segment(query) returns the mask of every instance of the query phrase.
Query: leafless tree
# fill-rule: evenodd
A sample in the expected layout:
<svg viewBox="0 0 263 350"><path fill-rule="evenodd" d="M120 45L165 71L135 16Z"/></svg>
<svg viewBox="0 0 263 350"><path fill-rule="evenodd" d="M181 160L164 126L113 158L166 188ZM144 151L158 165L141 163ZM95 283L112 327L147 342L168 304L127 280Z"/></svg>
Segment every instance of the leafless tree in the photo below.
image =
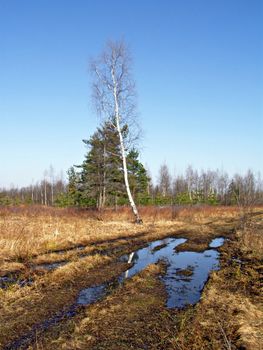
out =
<svg viewBox="0 0 263 350"><path fill-rule="evenodd" d="M50 185L51 189L51 204L53 207L54 203L54 178L55 174L54 173L54 169L52 165L50 165L49 170Z"/></svg>
<svg viewBox="0 0 263 350"><path fill-rule="evenodd" d="M137 208L130 190L128 176L126 156L128 146L124 134L128 130L130 135L135 123L135 85L131 75L131 59L129 51L124 41L116 42L109 41L105 49L99 57L91 62L91 73L93 78L92 91L93 101L100 116L111 122L118 133L120 144L121 153L125 186L130 204L137 223L142 223Z"/></svg>
<svg viewBox="0 0 263 350"><path fill-rule="evenodd" d="M44 172L44 181L43 179L44 185L44 205L46 206L48 205L47 200L47 178L48 172L46 169Z"/></svg>
<svg viewBox="0 0 263 350"><path fill-rule="evenodd" d="M190 201L192 202L192 196L194 180L194 171L191 165L189 165L186 170L186 175L185 173L187 183L188 193Z"/></svg>
<svg viewBox="0 0 263 350"><path fill-rule="evenodd" d="M227 203L227 196L230 180L228 175L226 172L222 171L220 172L218 169L217 174L217 186L216 188L219 199L222 204L226 205Z"/></svg>
<svg viewBox="0 0 263 350"><path fill-rule="evenodd" d="M178 175L174 178L173 183L173 194L174 198L179 194L187 191L187 183L183 176L182 175Z"/></svg>
<svg viewBox="0 0 263 350"><path fill-rule="evenodd" d="M160 192L163 197L165 197L171 194L171 176L167 165L165 163L161 165L159 172L158 187L159 185Z"/></svg>

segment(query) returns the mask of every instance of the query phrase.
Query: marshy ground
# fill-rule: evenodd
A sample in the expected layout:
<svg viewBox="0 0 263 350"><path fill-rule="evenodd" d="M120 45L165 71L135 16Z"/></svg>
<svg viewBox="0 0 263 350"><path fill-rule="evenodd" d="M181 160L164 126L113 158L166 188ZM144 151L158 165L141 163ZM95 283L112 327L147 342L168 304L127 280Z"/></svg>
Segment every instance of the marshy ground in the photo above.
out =
<svg viewBox="0 0 263 350"><path fill-rule="evenodd" d="M180 209L162 208L141 208L144 225L134 225L128 210L110 211L100 214L81 211L32 207L19 208L0 209L0 349L7 349L135 349L262 349L262 291L261 287L263 242L263 209L256 208L244 215L236 208L211 207ZM161 242L151 250L152 257L161 255L167 245L167 236L171 239L185 238L175 249L177 255L188 252L198 255L210 250L220 252L220 269L212 271L198 303L180 308L167 308L168 292L162 280L169 268L169 260L162 259L148 265L132 277L118 284L118 278L136 263L131 253L140 251L154 241ZM81 293L88 287L107 285L107 290L98 301L87 305L78 302ZM187 284L194 274L193 266L186 266L174 274ZM212 239L225 237L224 246L214 248L209 246ZM93 295L88 294L93 302Z"/></svg>

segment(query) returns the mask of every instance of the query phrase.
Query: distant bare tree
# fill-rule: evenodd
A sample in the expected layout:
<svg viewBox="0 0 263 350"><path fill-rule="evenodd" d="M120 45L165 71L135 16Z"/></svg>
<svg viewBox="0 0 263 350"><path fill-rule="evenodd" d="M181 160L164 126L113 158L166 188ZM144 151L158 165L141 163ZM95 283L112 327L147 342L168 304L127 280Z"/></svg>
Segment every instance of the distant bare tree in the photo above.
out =
<svg viewBox="0 0 263 350"><path fill-rule="evenodd" d="M135 85L131 76L131 59L128 48L123 41L117 42L110 41L100 56L95 60L91 62L91 71L93 78L93 83L92 87L94 103L99 114L111 123L118 133L122 158L124 181L129 201L137 223L143 223L140 217L130 189L128 176L126 156L127 152L127 144L125 144L123 133L128 131L130 133L135 121L135 105L134 101L135 95Z"/></svg>
<svg viewBox="0 0 263 350"><path fill-rule="evenodd" d="M48 205L47 198L47 178L48 172L46 169L44 172L44 178L43 182L44 188L44 205L46 206Z"/></svg>
<svg viewBox="0 0 263 350"><path fill-rule="evenodd" d="M178 175L174 178L173 183L173 195L175 199L177 195L186 191L187 191L187 185L186 181L182 175Z"/></svg>
<svg viewBox="0 0 263 350"><path fill-rule="evenodd" d="M171 176L167 165L166 164L162 164L159 171L159 177L158 182L159 190L162 196L165 197L171 194Z"/></svg>
<svg viewBox="0 0 263 350"><path fill-rule="evenodd" d="M50 185L51 193L51 204L53 207L54 203L54 178L55 174L54 173L54 169L52 165L50 165L49 170Z"/></svg>
<svg viewBox="0 0 263 350"><path fill-rule="evenodd" d="M30 185L31 195L31 199L33 205L34 203L34 198L35 200L34 195L34 181L32 178L31 187Z"/></svg>
<svg viewBox="0 0 263 350"><path fill-rule="evenodd" d="M195 176L194 171L191 165L189 165L186 170L186 177L188 192L189 198L192 203L192 194L194 182Z"/></svg>
<svg viewBox="0 0 263 350"><path fill-rule="evenodd" d="M221 172L217 171L217 194L221 203L225 205L227 204L227 195L229 184L229 177L227 173L222 171Z"/></svg>

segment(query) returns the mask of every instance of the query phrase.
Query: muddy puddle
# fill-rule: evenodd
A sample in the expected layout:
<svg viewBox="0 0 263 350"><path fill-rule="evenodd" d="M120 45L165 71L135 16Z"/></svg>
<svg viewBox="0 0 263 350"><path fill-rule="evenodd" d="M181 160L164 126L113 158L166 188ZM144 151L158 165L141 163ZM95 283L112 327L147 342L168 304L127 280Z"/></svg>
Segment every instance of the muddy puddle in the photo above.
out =
<svg viewBox="0 0 263 350"><path fill-rule="evenodd" d="M16 285L22 288L23 287L32 285L34 281L34 277L25 278L21 278L21 276L14 274L11 274L0 277L0 289L6 289L12 286ZM56 269L67 264L69 262L67 261L62 261L60 262L50 263L46 263L35 265L33 265L30 267L32 271L44 270L49 271Z"/></svg>
<svg viewBox="0 0 263 350"><path fill-rule="evenodd" d="M33 279L31 278L26 278L28 279L22 278L22 279L17 276L13 275L7 275L9 276L4 276L0 277L0 289L8 289L10 286L17 285L20 287L24 287L27 286L32 285L33 281Z"/></svg>
<svg viewBox="0 0 263 350"><path fill-rule="evenodd" d="M189 251L177 252L175 248L179 245L185 243L187 239L181 238L177 239L173 238L169 238L152 242L146 247L123 256L118 260L131 264L131 267L121 274L117 279L114 284L116 286L124 283L125 279L130 278L139 273L151 264L157 263L159 261L165 261L167 264L167 269L165 274L161 279L165 286L168 295L167 304L167 308L182 308L189 304L196 304L200 299L202 291L211 271L219 269L219 252L215 248L222 246L224 242L224 238L220 237L212 240L209 246L210 249L200 252L193 252ZM89 287L81 291L76 301L77 305L88 305L98 301L108 293L108 285L105 283L101 285Z"/></svg>
<svg viewBox="0 0 263 350"><path fill-rule="evenodd" d="M17 285L20 287L24 287L30 285L32 285L33 281L33 278L21 279L20 279L19 275L15 275L11 274L0 277L0 289L6 289L13 285ZM43 270L47 272L49 272L57 269L66 265L73 261L66 261L62 260L64 261L50 262L33 265L34 264L29 265L32 272L37 272ZM88 254L82 254L77 257L80 259L82 259L86 257L92 255L87 253Z"/></svg>
<svg viewBox="0 0 263 350"><path fill-rule="evenodd" d="M0 278L0 289L5 289L9 287L11 285L17 282L13 277L9 276L3 276L1 277Z"/></svg>
<svg viewBox="0 0 263 350"><path fill-rule="evenodd" d="M123 282L127 278L129 278L137 274L151 264L156 263L161 260L167 262L167 269L166 273L161 279L165 286L168 295L167 304L167 308L182 308L189 304L194 304L198 302L201 296L202 291L211 271L219 269L219 253L216 249L211 249L200 252L182 251L184 252L176 252L175 248L180 244L186 242L186 239L178 239L170 238L165 240L154 242L147 247L132 253L121 259L134 265L119 277L119 283ZM223 246L224 238L222 238L212 240L209 246L211 248ZM158 245L162 247L157 250Z"/></svg>
<svg viewBox="0 0 263 350"><path fill-rule="evenodd" d="M223 237L213 239L210 243L209 248L202 252L185 251L181 252L176 251L177 246L186 242L186 238L168 238L152 242L146 247L122 256L118 261L125 262L131 265L129 268L115 279L102 284L85 288L80 291L74 304L45 321L32 327L31 331L5 348L6 350L27 348L34 338L36 333L41 334L50 327L63 320L74 316L82 306L90 305L99 301L120 285L124 283L127 278L131 278L145 269L148 265L163 261L167 264L166 274L160 277L166 288L167 294L167 308L182 308L189 304L195 304L200 300L201 294L207 280L211 271L219 269L219 253L216 249L223 245L224 241Z"/></svg>
<svg viewBox="0 0 263 350"><path fill-rule="evenodd" d="M214 239L210 242L209 247L210 248L217 248L222 246L224 242L225 238L224 240L224 237L219 237Z"/></svg>
<svg viewBox="0 0 263 350"><path fill-rule="evenodd" d="M41 269L49 271L54 270L65 265L69 263L69 261L58 261L60 262L46 263L40 264L30 267L34 270Z"/></svg>

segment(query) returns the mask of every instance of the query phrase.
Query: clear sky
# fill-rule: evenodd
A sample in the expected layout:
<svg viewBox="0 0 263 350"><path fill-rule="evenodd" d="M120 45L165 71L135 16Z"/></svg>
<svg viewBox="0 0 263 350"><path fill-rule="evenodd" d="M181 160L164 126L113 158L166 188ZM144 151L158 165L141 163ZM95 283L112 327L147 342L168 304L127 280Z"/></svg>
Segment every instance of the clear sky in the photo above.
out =
<svg viewBox="0 0 263 350"><path fill-rule="evenodd" d="M0 122L1 127L0 148L0 186L26 185L43 177L43 171L52 164L57 172L65 171L73 164L81 164L86 149L81 140L89 137L94 131L99 122L91 106L88 66L89 57L98 55L108 39L124 38L130 46L134 60L133 73L137 84L139 117L144 134L141 144L141 160L146 163L155 179L161 164L165 161L173 172L182 172L189 163L199 169L224 169L230 173L243 172L248 168L263 172L263 43L263 0L129 0L0 0Z"/></svg>

